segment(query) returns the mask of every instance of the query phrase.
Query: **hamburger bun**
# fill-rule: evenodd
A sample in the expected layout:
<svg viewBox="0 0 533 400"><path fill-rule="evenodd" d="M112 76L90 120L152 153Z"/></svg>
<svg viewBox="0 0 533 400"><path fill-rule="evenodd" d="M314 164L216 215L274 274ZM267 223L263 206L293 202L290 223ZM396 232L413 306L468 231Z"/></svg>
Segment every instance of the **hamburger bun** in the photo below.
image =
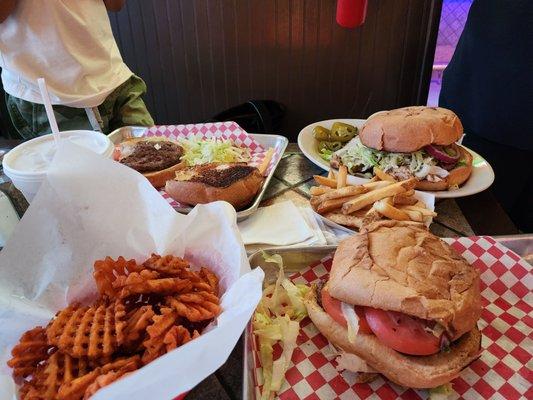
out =
<svg viewBox="0 0 533 400"><path fill-rule="evenodd" d="M422 224L411 222L383 220L362 227L360 233L345 240L340 243L335 254L328 284L330 294L335 298L350 304L365 306L400 312L423 319L436 321L442 325L453 340L472 330L481 314L480 281L479 272L454 251L449 245L428 231Z"/></svg>
<svg viewBox="0 0 533 400"><path fill-rule="evenodd" d="M230 163L226 164L210 163L182 169L176 173L174 179L166 181L165 190L172 198L181 203L193 205L207 203L220 200L230 203L237 209L244 207L251 202L263 184L263 177L257 168L240 163Z"/></svg>
<svg viewBox="0 0 533 400"><path fill-rule="evenodd" d="M458 141L463 133L463 126L456 114L447 109L438 107L411 106L378 113L368 119L362 128L359 135L361 141L365 146L379 150L408 153L416 151L430 144L446 146Z"/></svg>
<svg viewBox="0 0 533 400"><path fill-rule="evenodd" d="M386 346L379 341L376 336L360 333L356 335L353 343L348 340L348 331L329 316L318 304L316 287L308 292L304 301L310 318L317 328L330 342L346 351L354 354L362 358L372 367L392 381L399 385L417 389L432 388L447 383L459 375L460 371L478 357L480 353L481 334L476 325L458 340L450 345L450 352L442 352L429 356L411 356L400 353Z"/></svg>
<svg viewBox="0 0 533 400"><path fill-rule="evenodd" d="M164 187L167 181L173 179L178 171L186 167L186 162L180 162L180 163L160 171L156 171L152 172L142 173L150 182L154 187L158 189Z"/></svg>

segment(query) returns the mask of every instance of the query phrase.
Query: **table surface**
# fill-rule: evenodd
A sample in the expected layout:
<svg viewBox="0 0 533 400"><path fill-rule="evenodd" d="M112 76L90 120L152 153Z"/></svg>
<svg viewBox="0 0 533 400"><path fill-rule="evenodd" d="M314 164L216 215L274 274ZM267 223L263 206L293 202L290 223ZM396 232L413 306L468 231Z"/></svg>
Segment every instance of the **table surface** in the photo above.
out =
<svg viewBox="0 0 533 400"><path fill-rule="evenodd" d="M517 234L517 230L490 192L485 192L479 195L457 201L453 199L445 199L437 202L434 209L438 214L430 228L433 233L442 237L468 236L488 234L492 235L505 234ZM291 199L297 205L307 205L310 196L309 189L314 184L312 176L318 174L325 175L326 173L306 159L300 151L295 143L291 143L278 166L266 192L262 205L267 205ZM188 394L187 399L242 399L243 351L242 336L227 362L215 373L207 378ZM8 194L19 214L22 215L28 206L22 195L0 174L0 189ZM0 141L0 148L8 143Z"/></svg>

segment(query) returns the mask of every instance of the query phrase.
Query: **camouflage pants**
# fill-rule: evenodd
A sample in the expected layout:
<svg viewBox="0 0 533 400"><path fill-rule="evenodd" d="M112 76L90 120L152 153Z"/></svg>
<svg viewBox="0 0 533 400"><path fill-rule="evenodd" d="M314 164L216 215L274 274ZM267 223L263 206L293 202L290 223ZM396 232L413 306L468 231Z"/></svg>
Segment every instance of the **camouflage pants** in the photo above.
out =
<svg viewBox="0 0 533 400"><path fill-rule="evenodd" d="M153 126L154 122L141 96L146 93L146 86L143 80L133 74L129 79L118 87L94 110L102 132L107 134L120 127L133 125L142 126ZM28 139L47 134L51 132L45 110L43 105L30 102L6 94L6 104L12 123L22 138ZM94 130L84 108L76 108L54 104L54 111L60 131L73 130Z"/></svg>

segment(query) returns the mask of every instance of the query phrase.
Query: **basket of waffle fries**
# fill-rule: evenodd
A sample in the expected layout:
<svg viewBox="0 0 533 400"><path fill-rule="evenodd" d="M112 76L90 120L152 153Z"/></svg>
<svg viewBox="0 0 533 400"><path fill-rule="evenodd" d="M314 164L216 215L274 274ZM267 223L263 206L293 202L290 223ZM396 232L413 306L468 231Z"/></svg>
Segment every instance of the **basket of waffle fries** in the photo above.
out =
<svg viewBox="0 0 533 400"><path fill-rule="evenodd" d="M251 271L236 224L236 215L230 204L219 202L197 207L188 215L177 214L149 184L128 169L69 144L58 150L53 169L10 240L0 254L0 399L36 400L171 399L190 390L221 366L232 351L261 297L263 273L259 268ZM110 204L120 204L110 212ZM104 170L107 179L100 179Z"/></svg>
<svg viewBox="0 0 533 400"><path fill-rule="evenodd" d="M378 175L370 181L351 176L348 183L347 170L345 166L341 166L337 175L331 169L327 177L315 175L314 178L317 185L310 188L311 197L310 202L312 208L323 220L328 225L347 231L357 231L365 224L384 219L420 222L429 226L433 218L437 215L434 211L434 196L430 194L413 190L417 181L413 178L398 182L387 180L380 180Z"/></svg>

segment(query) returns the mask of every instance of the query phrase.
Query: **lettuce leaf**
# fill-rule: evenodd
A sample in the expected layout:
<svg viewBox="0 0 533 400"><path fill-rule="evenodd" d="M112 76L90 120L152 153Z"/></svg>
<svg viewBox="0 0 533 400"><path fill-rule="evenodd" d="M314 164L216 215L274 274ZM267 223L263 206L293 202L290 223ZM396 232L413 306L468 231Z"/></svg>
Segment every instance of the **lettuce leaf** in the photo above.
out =
<svg viewBox="0 0 533 400"><path fill-rule="evenodd" d="M206 163L217 162L227 163L232 162L248 162L251 158L250 152L249 148L236 146L232 141L228 140L215 138L207 139L203 139L195 138L183 139L179 140L180 144L185 150L182 158L188 166L192 166Z"/></svg>

